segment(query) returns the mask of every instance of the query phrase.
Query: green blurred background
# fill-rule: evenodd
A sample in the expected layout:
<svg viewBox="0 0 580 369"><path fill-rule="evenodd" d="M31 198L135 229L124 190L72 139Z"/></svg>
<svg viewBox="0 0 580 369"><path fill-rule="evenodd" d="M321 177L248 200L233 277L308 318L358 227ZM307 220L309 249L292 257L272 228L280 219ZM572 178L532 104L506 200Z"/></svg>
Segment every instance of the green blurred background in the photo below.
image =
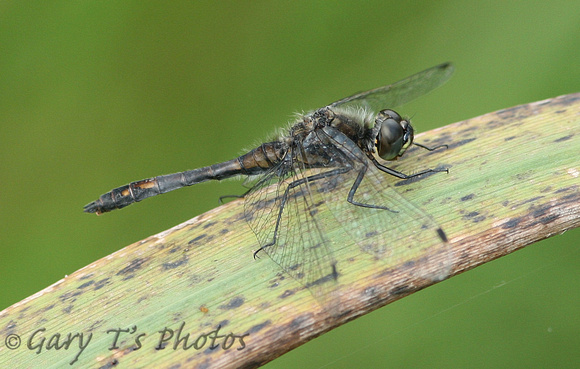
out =
<svg viewBox="0 0 580 369"><path fill-rule="evenodd" d="M563 1L489 2L418 1L320 2L140 2L3 1L0 6L0 310L46 287L78 269L129 244L166 229L217 206L218 196L242 192L238 182L204 184L159 197L99 218L82 213L82 206L115 186L151 176L190 169L233 158L287 122L293 112L316 108L354 92L395 81L444 61L454 61L457 74L447 85L401 110L414 118L416 130L423 131L511 106L580 91L580 2ZM580 229L576 229L475 269L367 315L313 341L269 364L268 368L433 367L575 367L580 361L580 284L578 240Z"/></svg>

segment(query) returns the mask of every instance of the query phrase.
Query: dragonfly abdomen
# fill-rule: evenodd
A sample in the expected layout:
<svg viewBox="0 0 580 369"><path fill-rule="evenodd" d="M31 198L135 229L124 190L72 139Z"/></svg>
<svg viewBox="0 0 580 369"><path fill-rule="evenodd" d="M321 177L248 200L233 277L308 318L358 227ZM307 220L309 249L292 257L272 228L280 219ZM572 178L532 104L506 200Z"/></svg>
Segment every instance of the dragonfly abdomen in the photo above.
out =
<svg viewBox="0 0 580 369"><path fill-rule="evenodd" d="M84 212L100 214L125 207L133 203L138 202L146 198L172 191L183 187L189 186L209 180L219 180L228 178L238 175L251 175L259 173L279 162L284 152L281 142L266 143L235 159L205 167L187 171L154 177L134 182L114 189L102 195L95 201L88 204L84 207Z"/></svg>
<svg viewBox="0 0 580 369"><path fill-rule="evenodd" d="M90 213L95 213L99 214L117 209L123 208L133 203L138 202L146 198L165 193L187 186L189 186L209 180L218 180L236 175L241 174L242 169L238 160L234 159L229 161L202 168L150 178L134 182L114 189L109 192L102 195L95 201L85 206L84 211Z"/></svg>
<svg viewBox="0 0 580 369"><path fill-rule="evenodd" d="M238 160L242 170L241 174L250 175L258 174L272 167L280 162L284 157L287 150L282 142L268 142L270 143L265 143L234 160Z"/></svg>

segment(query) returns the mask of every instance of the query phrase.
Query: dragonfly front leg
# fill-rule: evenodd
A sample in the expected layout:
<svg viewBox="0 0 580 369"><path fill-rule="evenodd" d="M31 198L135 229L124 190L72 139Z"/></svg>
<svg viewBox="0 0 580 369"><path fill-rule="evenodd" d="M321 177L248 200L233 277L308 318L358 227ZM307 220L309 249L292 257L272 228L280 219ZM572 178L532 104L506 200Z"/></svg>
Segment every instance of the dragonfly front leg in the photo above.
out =
<svg viewBox="0 0 580 369"><path fill-rule="evenodd" d="M416 173L411 175L408 175L390 168L380 164L375 158L371 158L373 164L380 170L386 173L394 176L401 179L409 179L417 177L423 175L427 173L449 172L449 169L427 169Z"/></svg>

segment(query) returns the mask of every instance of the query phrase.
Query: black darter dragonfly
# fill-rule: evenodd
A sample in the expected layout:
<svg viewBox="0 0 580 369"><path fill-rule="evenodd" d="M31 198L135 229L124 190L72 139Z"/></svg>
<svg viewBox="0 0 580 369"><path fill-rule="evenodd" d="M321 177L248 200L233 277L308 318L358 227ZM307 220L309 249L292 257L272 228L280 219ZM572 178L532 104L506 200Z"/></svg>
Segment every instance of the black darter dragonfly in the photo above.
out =
<svg viewBox="0 0 580 369"><path fill-rule="evenodd" d="M332 249L325 235L332 223L340 225L344 237L348 238L364 252L382 259L395 262L403 261L435 237L438 241L433 250L438 253L445 252L447 240L444 232L428 215L404 199L385 179L384 173L400 179L407 179L428 173L447 171L446 169L428 169L409 175L390 168L379 162L376 155L386 161L398 159L412 144L432 150L413 142L414 132L409 120L390 109L414 99L432 90L447 81L453 72L453 65L446 63L431 68L393 84L353 95L306 114L300 114L287 132L235 159L202 168L140 180L112 190L84 207L85 212L99 214L122 208L146 198L209 180L219 180L242 175L251 177L251 188L245 195L244 215L258 239L260 248L253 254L263 251L290 275L309 288L329 280L337 280L339 273ZM447 266L443 262L436 278L443 279ZM320 210L330 210L331 218L319 216Z"/></svg>

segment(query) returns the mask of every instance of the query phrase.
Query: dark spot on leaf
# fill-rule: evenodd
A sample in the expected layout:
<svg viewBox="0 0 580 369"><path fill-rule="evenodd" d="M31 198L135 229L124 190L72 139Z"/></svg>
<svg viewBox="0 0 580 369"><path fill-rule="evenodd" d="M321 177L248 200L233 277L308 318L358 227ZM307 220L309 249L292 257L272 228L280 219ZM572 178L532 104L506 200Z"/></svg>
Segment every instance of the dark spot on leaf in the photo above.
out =
<svg viewBox="0 0 580 369"><path fill-rule="evenodd" d="M371 231L373 232L369 232L365 234L365 238L370 238L375 236L379 234L378 233L377 231Z"/></svg>
<svg viewBox="0 0 580 369"><path fill-rule="evenodd" d="M88 329L88 332L92 332L101 327L105 322L105 320L101 320L103 319L95 321Z"/></svg>
<svg viewBox="0 0 580 369"><path fill-rule="evenodd" d="M549 211L551 207L548 205L545 205L538 207L533 210L532 215L535 219L536 218L543 216Z"/></svg>
<svg viewBox="0 0 580 369"><path fill-rule="evenodd" d="M540 221L543 224L548 224L559 218L560 216L556 214L552 215L551 215L541 218Z"/></svg>
<svg viewBox="0 0 580 369"><path fill-rule="evenodd" d="M98 290L102 288L107 285L111 284L110 279L111 278L105 278L101 280L96 282L95 285L94 290Z"/></svg>
<svg viewBox="0 0 580 369"><path fill-rule="evenodd" d="M245 301L245 299L241 297L236 297L232 299L225 305L220 306L221 309L228 310L237 308L243 305Z"/></svg>
<svg viewBox="0 0 580 369"><path fill-rule="evenodd" d="M75 292L69 292L65 293L59 297L62 302L68 301L69 300L73 300L70 302L74 302L76 299L73 298L75 297L82 294L82 292L81 291L77 291Z"/></svg>
<svg viewBox="0 0 580 369"><path fill-rule="evenodd" d="M289 265L289 269L293 271L298 270L300 268L301 264L295 264L290 266Z"/></svg>
<svg viewBox="0 0 580 369"><path fill-rule="evenodd" d="M411 260L412 261L408 261L403 264L403 267L406 268L413 268L415 266L415 262Z"/></svg>
<svg viewBox="0 0 580 369"><path fill-rule="evenodd" d="M288 297L294 295L294 291L290 290L285 290L279 297L283 299Z"/></svg>
<svg viewBox="0 0 580 369"><path fill-rule="evenodd" d="M54 308L55 306L56 305L52 304L48 306L47 306L41 310L44 312L46 312Z"/></svg>
<svg viewBox="0 0 580 369"><path fill-rule="evenodd" d="M579 94L568 94L570 95L566 95L561 99L562 100L558 99L556 101L560 100L562 105L570 105L575 102L580 100L580 96L577 95Z"/></svg>
<svg viewBox="0 0 580 369"><path fill-rule="evenodd" d="M570 139L575 135L573 134L569 134L571 135L564 136L553 141L556 142L561 142L566 141Z"/></svg>
<svg viewBox="0 0 580 369"><path fill-rule="evenodd" d="M289 330L292 331L299 331L304 328L304 325L308 323L308 317L304 316L298 316L297 318L293 319L291 323L289 325Z"/></svg>
<svg viewBox="0 0 580 369"><path fill-rule="evenodd" d="M522 181L529 179L533 174L533 172L531 171L524 171L526 172L516 174L515 177L517 180Z"/></svg>
<svg viewBox="0 0 580 369"><path fill-rule="evenodd" d="M544 197L542 196L538 196L531 198L524 201L519 205L521 205L532 202L536 202Z"/></svg>
<svg viewBox="0 0 580 369"><path fill-rule="evenodd" d="M123 275L131 273L133 273L138 270L142 268L144 263L149 259L146 258L139 258L132 260L129 264L129 265L119 271L116 275Z"/></svg>
<svg viewBox="0 0 580 369"><path fill-rule="evenodd" d="M15 330L17 326L16 322L13 320L12 320L8 322L2 331L3 333L7 335L13 333L14 333Z"/></svg>
<svg viewBox="0 0 580 369"><path fill-rule="evenodd" d="M485 220L485 216L479 214L481 213L478 212L470 212L464 216L464 219L469 220L470 220L475 223Z"/></svg>
<svg viewBox="0 0 580 369"><path fill-rule="evenodd" d="M516 114L520 108L521 107L517 106L515 107L508 108L501 110L497 111L497 115L501 116L503 119L516 116Z"/></svg>
<svg viewBox="0 0 580 369"><path fill-rule="evenodd" d="M248 330L248 332L250 335L256 333L260 331L264 328L272 324L270 320L268 320L264 322L253 326Z"/></svg>
<svg viewBox="0 0 580 369"><path fill-rule="evenodd" d="M119 364L119 361L116 359L112 359L111 361L104 365L98 368L99 369L108 369L113 368Z"/></svg>
<svg viewBox="0 0 580 369"><path fill-rule="evenodd" d="M567 187L561 188L555 191L554 193L558 194L559 193L568 192L572 190L576 191L578 186L571 186Z"/></svg>
<svg viewBox="0 0 580 369"><path fill-rule="evenodd" d="M400 286L393 288L390 292L391 295L398 295L409 294L416 290L416 289L410 286L406 285L402 286Z"/></svg>
<svg viewBox="0 0 580 369"><path fill-rule="evenodd" d="M475 195L474 194L471 194L464 196L460 198L460 201L467 201L473 199Z"/></svg>
<svg viewBox="0 0 580 369"><path fill-rule="evenodd" d="M169 270L174 269L178 267L187 263L188 261L188 259L185 255L182 259L174 262L163 263L162 266L163 270Z"/></svg>
<svg viewBox="0 0 580 369"><path fill-rule="evenodd" d="M539 192L544 193L551 191L552 190L552 186L548 186L546 187Z"/></svg>
<svg viewBox="0 0 580 369"><path fill-rule="evenodd" d="M206 234L202 234L198 236L189 241L188 244L192 244L197 242L206 237L208 235Z"/></svg>
<svg viewBox="0 0 580 369"><path fill-rule="evenodd" d="M89 281L83 284L76 288L78 289L82 289L90 286L95 283L94 282L93 280Z"/></svg>
<svg viewBox="0 0 580 369"><path fill-rule="evenodd" d="M504 229L508 229L517 227L519 223L520 223L522 219L520 218L513 218L504 223L502 227Z"/></svg>
<svg viewBox="0 0 580 369"><path fill-rule="evenodd" d="M568 201L577 201L577 200L579 196L578 194L570 194L565 196L564 197L563 195L562 200L567 202Z"/></svg>
<svg viewBox="0 0 580 369"><path fill-rule="evenodd" d="M213 226L217 224L217 222L212 222L210 221L203 225L203 228L206 229Z"/></svg>

